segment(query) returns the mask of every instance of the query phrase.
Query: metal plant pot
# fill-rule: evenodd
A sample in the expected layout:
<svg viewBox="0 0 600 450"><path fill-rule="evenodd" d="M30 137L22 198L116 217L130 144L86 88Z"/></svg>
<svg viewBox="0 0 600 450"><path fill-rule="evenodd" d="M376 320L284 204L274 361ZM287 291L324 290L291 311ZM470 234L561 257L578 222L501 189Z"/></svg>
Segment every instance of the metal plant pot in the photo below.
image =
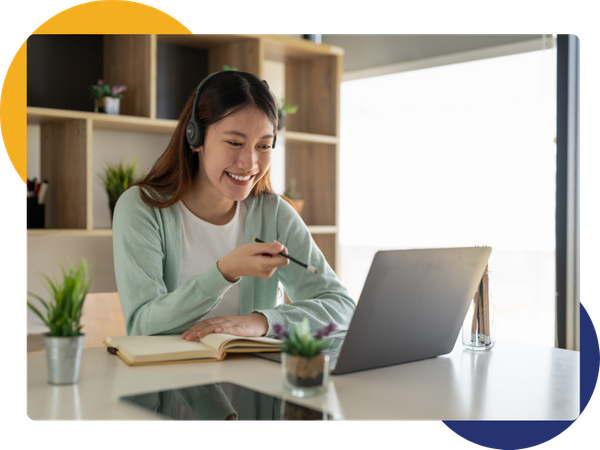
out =
<svg viewBox="0 0 600 450"><path fill-rule="evenodd" d="M48 373L48 383L54 385L63 385L74 384L78 382L79 372L85 336L84 334L70 337L61 337L51 336L48 332L44 336Z"/></svg>

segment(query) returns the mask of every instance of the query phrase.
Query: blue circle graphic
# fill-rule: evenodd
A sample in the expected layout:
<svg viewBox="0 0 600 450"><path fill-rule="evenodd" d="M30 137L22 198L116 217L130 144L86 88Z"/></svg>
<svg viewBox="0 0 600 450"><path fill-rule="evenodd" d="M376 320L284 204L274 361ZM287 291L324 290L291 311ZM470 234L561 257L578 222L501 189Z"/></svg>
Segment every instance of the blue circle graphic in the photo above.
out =
<svg viewBox="0 0 600 450"><path fill-rule="evenodd" d="M478 449L487 449L506 450L542 448L555 442L574 429L582 421L592 405L598 392L600 369L600 333L591 311L586 303L582 300L580 308L580 369L579 374L580 404L582 411L578 418L573 421L455 421L441 422L442 427L455 438Z"/></svg>

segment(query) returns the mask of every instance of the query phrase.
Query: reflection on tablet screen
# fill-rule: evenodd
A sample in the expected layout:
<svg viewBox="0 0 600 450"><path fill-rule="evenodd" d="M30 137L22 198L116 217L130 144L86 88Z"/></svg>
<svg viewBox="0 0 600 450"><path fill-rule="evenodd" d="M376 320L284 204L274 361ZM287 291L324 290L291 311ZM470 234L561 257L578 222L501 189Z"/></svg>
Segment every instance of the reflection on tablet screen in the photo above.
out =
<svg viewBox="0 0 600 450"><path fill-rule="evenodd" d="M135 405L156 414L161 418L177 420L342 420L341 416L332 414L296 404L287 400L275 397L232 383L222 382L177 389L153 392L129 396L121 397L122 401Z"/></svg>

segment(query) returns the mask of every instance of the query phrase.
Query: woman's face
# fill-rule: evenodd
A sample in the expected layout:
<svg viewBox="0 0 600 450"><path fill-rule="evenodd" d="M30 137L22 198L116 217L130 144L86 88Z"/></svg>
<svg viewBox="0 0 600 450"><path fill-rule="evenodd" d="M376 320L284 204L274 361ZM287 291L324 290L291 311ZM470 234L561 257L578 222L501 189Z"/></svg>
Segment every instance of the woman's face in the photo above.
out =
<svg viewBox="0 0 600 450"><path fill-rule="evenodd" d="M200 179L202 194L221 195L232 201L241 201L247 198L255 184L264 176L271 164L271 150L274 126L265 114L256 108L246 108L236 113L230 115L207 128L203 146L199 146L201 162Z"/></svg>

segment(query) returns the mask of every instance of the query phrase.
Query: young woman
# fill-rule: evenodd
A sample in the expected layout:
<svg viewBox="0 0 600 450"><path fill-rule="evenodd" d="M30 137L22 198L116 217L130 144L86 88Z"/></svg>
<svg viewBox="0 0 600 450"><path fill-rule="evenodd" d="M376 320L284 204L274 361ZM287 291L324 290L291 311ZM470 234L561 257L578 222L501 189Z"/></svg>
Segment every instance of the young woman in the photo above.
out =
<svg viewBox="0 0 600 450"><path fill-rule="evenodd" d="M279 322L287 328L307 317L313 330L334 321L342 331L348 327L355 305L316 245L303 221L289 204L270 190L271 154L275 145L278 120L276 102L266 83L251 74L237 71L213 73L203 81L183 109L178 124L167 148L144 179L129 189L120 198L114 211L113 238L116 279L128 335L181 334L182 339L193 340L211 333L224 333L242 336L275 336L273 325ZM293 304L276 305L278 281L282 283ZM282 250L316 268L315 274L279 255ZM268 243L254 243L253 236Z"/></svg>

